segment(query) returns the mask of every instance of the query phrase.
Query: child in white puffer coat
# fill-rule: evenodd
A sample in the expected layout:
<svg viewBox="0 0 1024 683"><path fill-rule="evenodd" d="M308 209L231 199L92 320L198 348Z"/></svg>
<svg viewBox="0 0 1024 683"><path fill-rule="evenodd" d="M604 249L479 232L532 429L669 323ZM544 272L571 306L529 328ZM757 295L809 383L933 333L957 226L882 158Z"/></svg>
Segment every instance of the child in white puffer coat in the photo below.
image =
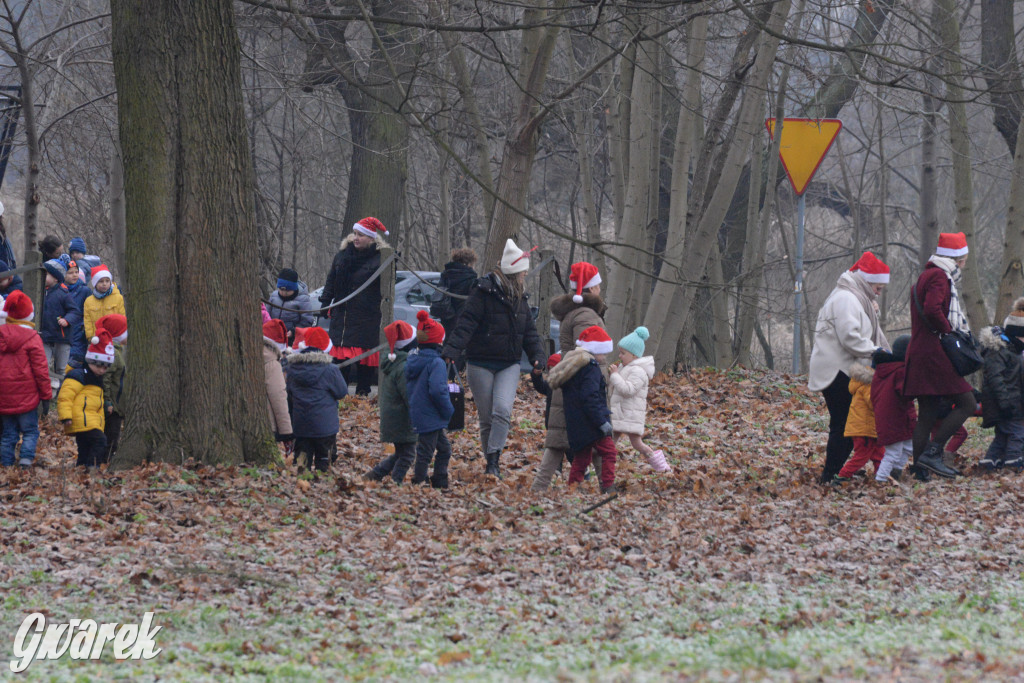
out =
<svg viewBox="0 0 1024 683"><path fill-rule="evenodd" d="M641 440L644 433L649 382L655 373L654 357L644 356L645 340L649 338L649 332L646 327L639 327L619 341L619 356L622 364L609 366L609 383L611 388L610 409L615 442L623 434L627 435L632 446L646 457L648 464L657 472L671 472L663 451L652 449Z"/></svg>

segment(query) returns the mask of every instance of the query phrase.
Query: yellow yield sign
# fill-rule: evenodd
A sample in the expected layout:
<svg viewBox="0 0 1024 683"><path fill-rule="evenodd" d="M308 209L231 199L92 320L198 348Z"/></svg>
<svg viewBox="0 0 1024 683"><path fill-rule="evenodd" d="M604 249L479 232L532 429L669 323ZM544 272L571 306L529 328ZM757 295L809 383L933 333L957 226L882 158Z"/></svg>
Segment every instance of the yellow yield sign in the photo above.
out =
<svg viewBox="0 0 1024 683"><path fill-rule="evenodd" d="M796 194L802 195L832 145L842 126L842 122L838 119L783 118L784 122L780 144L780 158ZM775 118L768 118L765 123L770 135L774 140Z"/></svg>

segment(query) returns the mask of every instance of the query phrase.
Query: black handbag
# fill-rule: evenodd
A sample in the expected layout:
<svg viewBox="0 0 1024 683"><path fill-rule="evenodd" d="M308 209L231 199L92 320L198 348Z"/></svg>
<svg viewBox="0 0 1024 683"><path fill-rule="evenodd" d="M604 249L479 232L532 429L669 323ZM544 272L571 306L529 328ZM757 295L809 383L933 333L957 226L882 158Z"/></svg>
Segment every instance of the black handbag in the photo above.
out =
<svg viewBox="0 0 1024 683"><path fill-rule="evenodd" d="M464 388L460 382L458 374L454 368L454 364L449 364L449 380L448 384L449 396L454 410L448 425L448 431L460 431L465 429L465 395Z"/></svg>
<svg viewBox="0 0 1024 683"><path fill-rule="evenodd" d="M982 367L983 360L977 349L976 343L971 333L958 330L943 334L938 333L930 324L924 313L917 291L916 283L912 288L912 293L915 304L922 319L932 332L939 335L941 347L958 375L962 377L972 374Z"/></svg>

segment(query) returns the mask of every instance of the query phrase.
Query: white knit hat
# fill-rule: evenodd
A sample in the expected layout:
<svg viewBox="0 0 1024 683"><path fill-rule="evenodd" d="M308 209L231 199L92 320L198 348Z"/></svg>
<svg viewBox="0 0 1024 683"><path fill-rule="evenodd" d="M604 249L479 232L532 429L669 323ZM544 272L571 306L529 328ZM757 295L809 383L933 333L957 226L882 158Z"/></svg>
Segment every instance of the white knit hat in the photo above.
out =
<svg viewBox="0 0 1024 683"><path fill-rule="evenodd" d="M507 275L511 275L529 270L529 254L533 252L537 247L525 252L516 245L512 239L507 239L500 263L501 272Z"/></svg>

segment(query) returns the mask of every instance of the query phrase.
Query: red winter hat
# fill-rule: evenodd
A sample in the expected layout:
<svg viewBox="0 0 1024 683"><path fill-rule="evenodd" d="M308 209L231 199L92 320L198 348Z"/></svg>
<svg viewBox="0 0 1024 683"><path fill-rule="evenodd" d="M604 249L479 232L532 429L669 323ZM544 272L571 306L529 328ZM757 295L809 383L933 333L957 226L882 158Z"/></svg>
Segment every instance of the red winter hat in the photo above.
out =
<svg viewBox="0 0 1024 683"><path fill-rule="evenodd" d="M445 336L445 331L442 325L438 322L432 319L427 311L421 310L417 312L417 319L419 322L417 326L417 338L420 344L439 344L443 343Z"/></svg>
<svg viewBox="0 0 1024 683"><path fill-rule="evenodd" d="M303 327L295 327L294 330L293 343L290 349L297 351L301 349L300 344L305 340L305 334L309 328Z"/></svg>
<svg viewBox="0 0 1024 683"><path fill-rule="evenodd" d="M115 358L115 350L113 345L113 341L109 333L104 330L98 330L97 336L93 336L90 340L90 344L86 353L85 358L87 362L101 363L109 365L113 365Z"/></svg>
<svg viewBox="0 0 1024 683"><path fill-rule="evenodd" d="M581 333L579 338L576 342L576 346L584 349L595 355L611 353L614 347L612 340L605 330L600 327L595 325L587 328Z"/></svg>
<svg viewBox="0 0 1024 683"><path fill-rule="evenodd" d="M127 325L127 319L124 315L118 314L108 314L99 318L96 323L96 328L97 334L102 330L107 332L115 344L121 344L125 342L128 336Z"/></svg>
<svg viewBox="0 0 1024 683"><path fill-rule="evenodd" d="M3 306L0 310L0 319L8 319L12 322L31 322L34 318L34 308L31 299L20 290L13 290L6 298L3 302Z"/></svg>
<svg viewBox="0 0 1024 683"><path fill-rule="evenodd" d="M365 217L353 225L353 230L367 236L375 238L378 234L389 235L389 233L385 226L377 219L373 217Z"/></svg>
<svg viewBox="0 0 1024 683"><path fill-rule="evenodd" d="M287 329L283 321L276 319L271 319L263 324L262 328L264 341L265 340L273 344L282 352L287 348Z"/></svg>
<svg viewBox="0 0 1024 683"><path fill-rule="evenodd" d="M299 343L299 349L315 348L329 354L333 347L332 343L327 332L319 327L306 328L303 341Z"/></svg>
<svg viewBox="0 0 1024 683"><path fill-rule="evenodd" d="M862 279L869 283L876 284L887 284L890 279L890 268L872 253L866 250L860 258L850 269L849 271L860 272Z"/></svg>
<svg viewBox="0 0 1024 683"><path fill-rule="evenodd" d="M968 252L968 248L966 238L963 232L957 233L940 233L936 250L936 255L941 256L955 258L965 256Z"/></svg>
<svg viewBox="0 0 1024 683"><path fill-rule="evenodd" d="M601 284L602 280L597 267L587 262L578 262L573 264L570 269L570 285L576 290L572 300L577 304L583 302L582 290Z"/></svg>
<svg viewBox="0 0 1024 683"><path fill-rule="evenodd" d="M556 366L560 361L561 363L562 357L560 353L556 353L548 357L547 363L547 368L552 368Z"/></svg>
<svg viewBox="0 0 1024 683"><path fill-rule="evenodd" d="M416 339L416 331L407 323L401 320L397 320L385 327L384 331L390 350L388 357L389 360L395 360L396 356L395 351L396 348L400 349L404 348Z"/></svg>

